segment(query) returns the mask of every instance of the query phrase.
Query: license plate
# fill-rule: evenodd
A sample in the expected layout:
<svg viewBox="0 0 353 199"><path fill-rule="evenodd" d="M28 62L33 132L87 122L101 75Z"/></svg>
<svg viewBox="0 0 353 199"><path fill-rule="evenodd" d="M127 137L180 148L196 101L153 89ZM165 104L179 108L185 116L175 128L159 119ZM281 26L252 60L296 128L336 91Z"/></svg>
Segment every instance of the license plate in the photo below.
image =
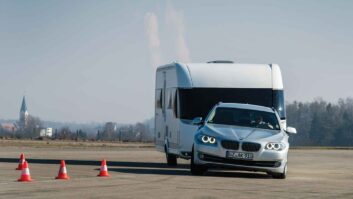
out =
<svg viewBox="0 0 353 199"><path fill-rule="evenodd" d="M239 152L227 151L227 155L226 153L227 158L240 159L244 159L249 160L253 159L253 154L251 153L245 153Z"/></svg>

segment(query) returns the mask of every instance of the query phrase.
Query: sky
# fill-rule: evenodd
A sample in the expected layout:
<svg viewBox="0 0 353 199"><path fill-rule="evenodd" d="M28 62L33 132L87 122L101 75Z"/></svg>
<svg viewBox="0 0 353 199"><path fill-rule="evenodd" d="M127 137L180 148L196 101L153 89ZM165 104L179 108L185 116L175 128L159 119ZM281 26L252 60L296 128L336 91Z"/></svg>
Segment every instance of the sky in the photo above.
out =
<svg viewBox="0 0 353 199"><path fill-rule="evenodd" d="M102 0L0 0L0 119L14 119L18 117L22 96L26 94L27 106L30 114L37 116L43 120L85 122L100 122L113 121L121 123L133 123L154 117L154 88L155 70L157 66L175 61L188 62L205 62L219 59L232 60L239 63L277 63L281 67L287 101L310 101L318 97L334 102L340 98L353 97L353 11L353 1L330 1L320 0L276 1L194 0L162 1Z"/></svg>

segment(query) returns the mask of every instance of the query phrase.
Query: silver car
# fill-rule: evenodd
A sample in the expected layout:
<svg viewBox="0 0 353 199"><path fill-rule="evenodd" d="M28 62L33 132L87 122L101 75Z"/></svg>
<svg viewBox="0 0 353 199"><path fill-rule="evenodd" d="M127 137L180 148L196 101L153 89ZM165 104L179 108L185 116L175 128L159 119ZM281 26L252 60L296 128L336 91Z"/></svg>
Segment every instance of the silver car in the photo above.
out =
<svg viewBox="0 0 353 199"><path fill-rule="evenodd" d="M228 167L240 170L257 171L261 171L266 172L274 178L282 179L286 178L287 170L287 158L289 146L288 139L288 134L296 134L296 129L291 127L284 129L281 127L279 117L275 110L267 107L247 104L227 103L218 103L210 112L205 120L201 118L194 118L193 123L200 126L194 138L194 142L191 160L191 173L195 175L202 175L211 167Z"/></svg>

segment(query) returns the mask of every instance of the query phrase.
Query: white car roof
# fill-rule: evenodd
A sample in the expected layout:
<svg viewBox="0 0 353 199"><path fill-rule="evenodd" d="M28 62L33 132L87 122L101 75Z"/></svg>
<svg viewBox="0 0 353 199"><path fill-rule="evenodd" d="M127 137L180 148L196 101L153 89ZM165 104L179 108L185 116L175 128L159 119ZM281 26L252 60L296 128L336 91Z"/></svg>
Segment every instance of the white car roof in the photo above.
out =
<svg viewBox="0 0 353 199"><path fill-rule="evenodd" d="M274 113L274 112L271 108L263 106L249 104L233 103L221 103L216 106L221 107L234 108L245 109L254 110L268 112Z"/></svg>

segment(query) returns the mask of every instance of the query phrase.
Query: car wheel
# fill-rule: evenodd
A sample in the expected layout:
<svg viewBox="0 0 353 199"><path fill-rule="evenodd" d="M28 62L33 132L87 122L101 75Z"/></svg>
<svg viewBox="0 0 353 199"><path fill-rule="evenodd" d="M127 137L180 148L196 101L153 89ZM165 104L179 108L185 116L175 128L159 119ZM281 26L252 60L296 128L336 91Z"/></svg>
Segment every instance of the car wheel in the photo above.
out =
<svg viewBox="0 0 353 199"><path fill-rule="evenodd" d="M167 163L168 166L177 166L177 156L173 154L168 153L167 147L165 145L165 151Z"/></svg>
<svg viewBox="0 0 353 199"><path fill-rule="evenodd" d="M194 148L193 146L191 158L190 170L192 175L202 175L208 170L207 166L195 164L194 161L195 155Z"/></svg>
<svg viewBox="0 0 353 199"><path fill-rule="evenodd" d="M284 168L284 169L282 173L273 173L271 174L273 178L278 179L285 179L287 174L287 163L285 167Z"/></svg>

